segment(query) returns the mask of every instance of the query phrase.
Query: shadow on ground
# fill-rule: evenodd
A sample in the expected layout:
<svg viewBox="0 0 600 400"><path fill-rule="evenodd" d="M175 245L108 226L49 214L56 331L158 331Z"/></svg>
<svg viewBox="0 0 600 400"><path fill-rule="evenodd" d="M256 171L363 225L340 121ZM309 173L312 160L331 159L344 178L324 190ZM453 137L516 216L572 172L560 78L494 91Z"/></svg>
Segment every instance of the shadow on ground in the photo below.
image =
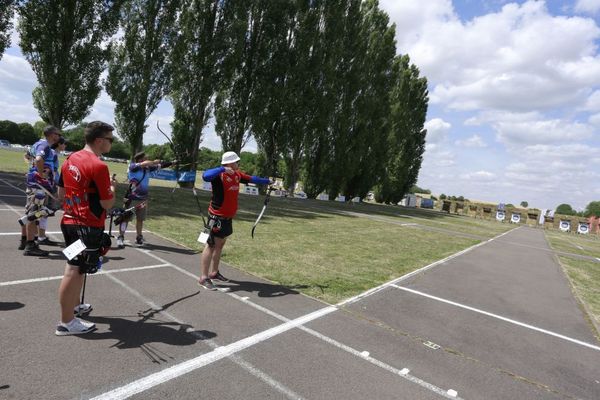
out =
<svg viewBox="0 0 600 400"><path fill-rule="evenodd" d="M301 294L296 289L305 289L310 287L306 285L296 285L288 287L259 282L234 280L230 279L227 286L230 290L230 292L242 291L247 292L256 292L259 297L278 297L288 295L294 295Z"/></svg>
<svg viewBox="0 0 600 400"><path fill-rule="evenodd" d="M166 310L175 304L199 294L199 291L166 304L158 308L150 308L137 313L138 320L130 320L131 316L88 316L86 319L97 324L108 324L108 332L97 332L80 336L84 340L109 340L117 342L109 347L123 349L140 348L152 363L167 362L175 358L151 345L151 343L161 343L178 346L186 346L195 344L199 341L211 339L218 335L214 332L203 330L193 330L191 325L159 319L160 313Z"/></svg>

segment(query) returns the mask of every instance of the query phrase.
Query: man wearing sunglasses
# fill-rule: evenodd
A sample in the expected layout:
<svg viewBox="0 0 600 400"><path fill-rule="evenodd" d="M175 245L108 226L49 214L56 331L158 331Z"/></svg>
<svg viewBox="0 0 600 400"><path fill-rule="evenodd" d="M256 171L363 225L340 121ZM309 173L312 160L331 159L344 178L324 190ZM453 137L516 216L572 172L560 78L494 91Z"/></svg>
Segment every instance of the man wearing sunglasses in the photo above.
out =
<svg viewBox="0 0 600 400"><path fill-rule="evenodd" d="M91 304L80 304L79 298L84 280L84 274L97 272L103 252L108 246L104 241L104 232L106 213L115 203L115 180L111 181L107 165L100 159L101 155L110 151L113 140L113 126L100 121L94 121L87 125L84 132L86 145L83 149L70 155L63 164L58 184L59 199L63 200L64 213L61 222L61 226L66 248L80 239L85 245L85 249L67 262L59 290L59 297L61 309L61 319L54 333L59 336L83 334L95 330L95 324L76 317L89 313L92 309Z"/></svg>

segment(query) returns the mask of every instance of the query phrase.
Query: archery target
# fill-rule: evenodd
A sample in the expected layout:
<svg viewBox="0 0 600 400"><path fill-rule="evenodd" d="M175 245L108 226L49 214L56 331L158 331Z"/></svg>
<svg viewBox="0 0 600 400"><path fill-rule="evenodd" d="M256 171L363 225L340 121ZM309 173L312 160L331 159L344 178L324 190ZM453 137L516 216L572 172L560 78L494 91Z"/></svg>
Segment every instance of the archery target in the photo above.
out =
<svg viewBox="0 0 600 400"><path fill-rule="evenodd" d="M578 225L577 233L582 234L588 234L589 232L589 224L584 222L580 222Z"/></svg>
<svg viewBox="0 0 600 400"><path fill-rule="evenodd" d="M564 220L562 221L560 221L559 228L561 231L565 232L569 232L571 228L571 226L570 221Z"/></svg>
<svg viewBox="0 0 600 400"><path fill-rule="evenodd" d="M505 213L502 211L497 211L496 216L496 220L501 222L504 221L505 217Z"/></svg>
<svg viewBox="0 0 600 400"><path fill-rule="evenodd" d="M516 213L513 213L511 217L511 223L520 223L521 217L521 215Z"/></svg>

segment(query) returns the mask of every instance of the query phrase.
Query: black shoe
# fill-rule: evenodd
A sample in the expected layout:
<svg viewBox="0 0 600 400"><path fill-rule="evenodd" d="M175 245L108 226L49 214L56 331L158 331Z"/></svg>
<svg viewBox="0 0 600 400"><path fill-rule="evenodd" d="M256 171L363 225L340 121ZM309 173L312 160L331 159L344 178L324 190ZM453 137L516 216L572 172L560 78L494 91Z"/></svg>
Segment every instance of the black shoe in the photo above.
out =
<svg viewBox="0 0 600 400"><path fill-rule="evenodd" d="M144 244L144 239L142 235L140 235L136 237L136 245L141 246L145 245Z"/></svg>
<svg viewBox="0 0 600 400"><path fill-rule="evenodd" d="M22 238L20 241L20 243L18 247L18 250L24 250L26 246L27 241L26 238Z"/></svg>
<svg viewBox="0 0 600 400"><path fill-rule="evenodd" d="M218 280L224 282L229 282L229 279L225 277L218 271L217 270L216 274L209 276L211 280Z"/></svg>
<svg viewBox="0 0 600 400"><path fill-rule="evenodd" d="M47 257L49 254L49 252L40 249L36 243L34 242L28 242L25 247L23 254L24 256L28 256Z"/></svg>
<svg viewBox="0 0 600 400"><path fill-rule="evenodd" d="M44 245L57 246L60 244L57 242L52 240L47 237L46 237L42 240L37 239L37 244L40 245Z"/></svg>

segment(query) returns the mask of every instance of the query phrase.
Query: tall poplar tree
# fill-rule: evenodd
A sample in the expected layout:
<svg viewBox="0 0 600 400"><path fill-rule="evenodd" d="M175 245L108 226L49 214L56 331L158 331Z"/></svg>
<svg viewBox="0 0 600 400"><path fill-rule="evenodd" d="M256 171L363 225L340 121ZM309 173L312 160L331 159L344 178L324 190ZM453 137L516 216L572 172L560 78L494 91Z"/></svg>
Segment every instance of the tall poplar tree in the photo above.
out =
<svg viewBox="0 0 600 400"><path fill-rule="evenodd" d="M388 154L384 169L384 175L376 191L376 201L395 204L400 201L417 180L422 161L425 145L426 130L424 128L428 106L427 78L419 76L419 70L414 64L410 64L409 55L396 56L394 64L396 78L392 89L391 96L390 130L387 142Z"/></svg>
<svg viewBox="0 0 600 400"><path fill-rule="evenodd" d="M195 169L202 132L212 112L213 97L223 78L228 73L224 70L229 66L224 63L228 42L227 35L231 34L234 0L183 0L180 28L173 59L174 71L172 77L172 87L171 98L175 112L175 119L172 124L173 132L173 140L177 148L188 149L189 153L185 155L179 154L184 161L192 163L192 169Z"/></svg>
<svg viewBox="0 0 600 400"><path fill-rule="evenodd" d="M143 137L146 127L145 122L168 92L171 69L171 55L177 27L176 20L180 0L131 0L123 6L121 13L122 28L124 34L120 42L113 47L112 57L109 63L106 90L116 104L115 109L116 125L121 136L128 141L132 155L141 150L143 146Z"/></svg>
<svg viewBox="0 0 600 400"><path fill-rule="evenodd" d="M361 5L360 39L365 45L361 52L357 52L354 60L360 85L353 102L353 116L349 130L351 134L346 141L349 155L342 180L341 192L349 199L357 196L363 198L379 180L383 173L387 150L386 138L389 130L390 93L393 81L393 63L396 51L395 42L395 26L390 26L387 14L379 9L377 0L365 0Z"/></svg>
<svg viewBox="0 0 600 400"><path fill-rule="evenodd" d="M234 15L230 33L227 37L229 41L225 63L229 65L228 76L224 76L216 97L215 107L216 127L216 133L221 138L223 150L239 152L251 136L251 123L250 112L251 102L255 100L259 59L268 56L264 44L266 25L270 23L269 6L277 7L277 3L269 0L259 0L250 2L236 2L234 8Z"/></svg>
<svg viewBox="0 0 600 400"><path fill-rule="evenodd" d="M254 101L250 101L250 116L252 123L252 133L257 143L259 152L259 166L260 174L268 176L281 176L282 171L277 168L286 141L285 128L286 115L285 111L290 97L287 93L286 83L290 73L290 59L289 55L290 43L290 35L295 25L295 18L299 1L291 0L282 0L276 2L272 2L269 8L268 23L264 26L263 47L265 51L264 56L257 58L255 90Z"/></svg>
<svg viewBox="0 0 600 400"><path fill-rule="evenodd" d="M39 85L33 91L34 105L45 122L59 127L80 122L90 111L101 90L99 76L105 68L109 53L109 47L105 43L116 31L120 1L104 0L28 0L17 2L17 8L19 19L17 28L20 35L20 47L36 75Z"/></svg>
<svg viewBox="0 0 600 400"><path fill-rule="evenodd" d="M1 59L6 48L10 46L11 35L12 25L12 20L14 9L14 0L0 0L0 59Z"/></svg>

